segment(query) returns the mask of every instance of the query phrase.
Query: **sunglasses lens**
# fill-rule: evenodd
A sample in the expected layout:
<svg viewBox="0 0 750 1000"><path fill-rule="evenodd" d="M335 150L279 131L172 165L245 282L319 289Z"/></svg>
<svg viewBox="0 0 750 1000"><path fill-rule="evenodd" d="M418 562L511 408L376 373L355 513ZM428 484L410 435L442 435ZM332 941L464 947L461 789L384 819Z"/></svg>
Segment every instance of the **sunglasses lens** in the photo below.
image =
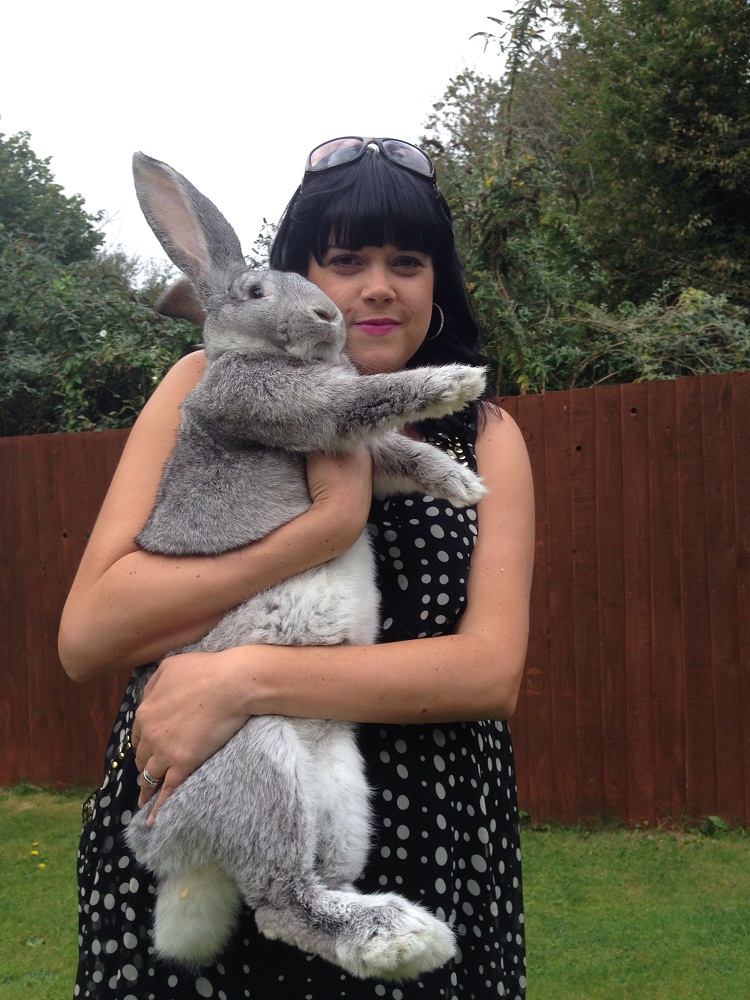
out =
<svg viewBox="0 0 750 1000"><path fill-rule="evenodd" d="M324 170L355 159L360 153L363 147L363 139L356 137L345 137L329 141L315 148L309 156L307 169L311 171Z"/></svg>
<svg viewBox="0 0 750 1000"><path fill-rule="evenodd" d="M379 139L351 136L347 136L330 140L318 146L309 154L305 170L306 174L325 170L357 160L361 156L368 145L376 145L390 161L412 172L417 173L435 182L435 170L432 161L421 149L405 141L389 138Z"/></svg>
<svg viewBox="0 0 750 1000"><path fill-rule="evenodd" d="M434 176L435 171L431 160L422 150L404 141L386 138L383 142L383 148L391 160L410 170L430 178Z"/></svg>

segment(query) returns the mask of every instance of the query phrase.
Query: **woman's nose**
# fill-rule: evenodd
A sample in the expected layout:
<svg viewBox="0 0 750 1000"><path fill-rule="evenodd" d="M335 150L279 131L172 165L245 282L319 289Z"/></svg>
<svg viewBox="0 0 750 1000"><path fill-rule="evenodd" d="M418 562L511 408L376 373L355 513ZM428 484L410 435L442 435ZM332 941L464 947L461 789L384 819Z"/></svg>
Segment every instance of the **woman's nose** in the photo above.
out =
<svg viewBox="0 0 750 1000"><path fill-rule="evenodd" d="M386 301L392 299L395 293L390 278L390 271L385 267L378 266L370 268L365 272L362 293L363 298L378 301Z"/></svg>

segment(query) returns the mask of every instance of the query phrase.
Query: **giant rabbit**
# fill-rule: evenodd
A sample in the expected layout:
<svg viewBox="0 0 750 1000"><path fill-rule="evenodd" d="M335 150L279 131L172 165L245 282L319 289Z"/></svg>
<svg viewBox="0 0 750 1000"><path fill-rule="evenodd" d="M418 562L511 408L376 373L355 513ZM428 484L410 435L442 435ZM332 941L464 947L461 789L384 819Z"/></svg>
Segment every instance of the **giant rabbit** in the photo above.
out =
<svg viewBox="0 0 750 1000"><path fill-rule="evenodd" d="M372 452L374 487L378 495L419 490L462 507L476 502L485 491L479 478L435 447L406 437L396 430L409 423L455 411L483 392L484 370L464 365L418 368L389 374L359 375L344 352L346 329L339 310L319 289L297 274L247 269L237 235L214 205L169 165L139 153L134 156L135 187L143 212L169 257L192 282L205 308L204 344L209 363L204 376L183 402L177 445L164 470L154 511L136 541L147 552L175 555L219 554L261 538L310 507L304 458L308 452L344 453L365 442ZM254 717L165 800L152 827L146 825L152 802L133 817L125 835L138 860L157 876L154 942L160 956L194 966L215 961L231 937L242 900L253 908L260 932L319 955L359 977L413 978L446 962L456 953L452 929L423 908L394 893L365 895L352 886L364 869L370 838L369 792L351 723L275 717ZM256 595L225 616L205 638L188 649L214 651L245 644L315 645L370 644L376 641L379 599L370 543L366 533L346 553Z"/></svg>

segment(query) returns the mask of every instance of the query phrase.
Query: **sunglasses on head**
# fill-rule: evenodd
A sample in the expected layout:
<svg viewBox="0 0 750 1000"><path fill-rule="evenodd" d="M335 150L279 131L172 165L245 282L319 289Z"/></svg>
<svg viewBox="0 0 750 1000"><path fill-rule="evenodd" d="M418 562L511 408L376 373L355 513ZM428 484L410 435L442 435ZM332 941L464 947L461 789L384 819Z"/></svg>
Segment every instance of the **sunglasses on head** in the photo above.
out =
<svg viewBox="0 0 750 1000"><path fill-rule="evenodd" d="M305 176L353 163L362 157L369 146L374 145L392 163L432 181L436 186L435 168L429 156L417 147L407 142L391 138L378 138L351 136L346 136L329 140L314 148L308 157L305 169Z"/></svg>

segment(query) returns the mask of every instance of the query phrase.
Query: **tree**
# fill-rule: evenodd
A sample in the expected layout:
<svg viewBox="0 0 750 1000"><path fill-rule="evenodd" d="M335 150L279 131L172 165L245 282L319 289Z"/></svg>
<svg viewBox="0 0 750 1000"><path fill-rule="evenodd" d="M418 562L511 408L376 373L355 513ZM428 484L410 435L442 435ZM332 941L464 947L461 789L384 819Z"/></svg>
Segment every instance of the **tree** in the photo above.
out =
<svg viewBox="0 0 750 1000"><path fill-rule="evenodd" d="M12 136L0 135L0 233L7 239L19 239L33 246L46 248L48 252L63 264L89 259L104 240L94 226L102 220L103 212L93 216L86 214L81 196L65 197L62 187L55 183L50 167L50 158L40 160L29 146L30 133L22 132Z"/></svg>
<svg viewBox="0 0 750 1000"><path fill-rule="evenodd" d="M568 0L522 0L488 39L497 41L509 58L498 81L466 73L453 80L428 121L427 141L437 159L440 184L452 207L484 338L500 392L529 391L750 367L747 332L750 302L750 192L746 160L750 154L750 38L747 0Z"/></svg>
<svg viewBox="0 0 750 1000"><path fill-rule="evenodd" d="M452 81L443 100L435 106L425 143L438 160L439 183L453 211L458 241L466 264L468 284L483 335L483 348L491 361L497 394L559 388L570 366L572 330L559 321L570 316L580 300L599 303L606 292L606 279L580 232L575 198L551 151L518 116L508 117L509 87L467 71Z"/></svg>
<svg viewBox="0 0 750 1000"><path fill-rule="evenodd" d="M746 0L581 0L565 5L562 31L558 36L558 104L562 129L570 138L560 157L561 165L575 178L581 199L582 223L613 279L613 293L617 300L645 301L667 280L700 287L713 294L725 294L744 306L750 305L750 34L750 11Z"/></svg>
<svg viewBox="0 0 750 1000"><path fill-rule="evenodd" d="M0 134L0 433L6 435L96 429L129 426L167 368L192 346L199 335L195 326L156 315L152 304L171 276L168 268L145 270L137 259L118 252L102 252L102 234L95 228L102 216L86 214L81 197L67 197L53 179L48 160L39 160L30 148L28 133L7 137Z"/></svg>

